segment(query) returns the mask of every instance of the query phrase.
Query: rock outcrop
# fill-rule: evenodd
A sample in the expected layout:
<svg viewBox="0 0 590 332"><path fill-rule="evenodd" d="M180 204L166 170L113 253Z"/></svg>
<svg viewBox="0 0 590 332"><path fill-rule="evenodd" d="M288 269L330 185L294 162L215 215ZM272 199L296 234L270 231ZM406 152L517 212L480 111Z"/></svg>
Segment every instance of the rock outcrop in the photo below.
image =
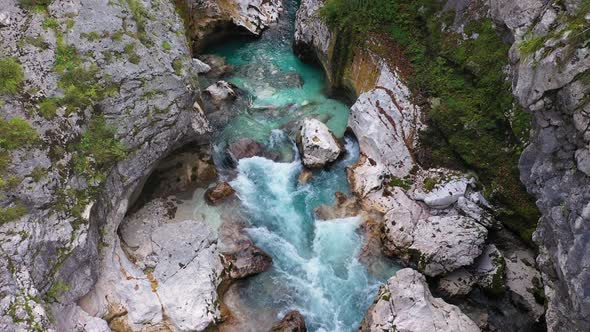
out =
<svg viewBox="0 0 590 332"><path fill-rule="evenodd" d="M590 182L587 159L590 139L587 134L588 110L587 96L590 91L590 86L585 78L590 67L590 49L580 39L587 40L588 18L588 7L584 1L574 0L561 3L538 0L519 2L497 0L491 2L493 19L508 27L515 40L511 50L513 81L513 91L520 103L534 118L534 131L531 143L523 153L520 162L521 179L536 199L542 215L533 238L540 248L537 261L543 273L545 292L549 299L546 316L548 331L585 331L590 329L590 270L589 242L590 232L589 218ZM536 48L530 49L522 46L537 41ZM575 20L579 23L578 27L570 24Z"/></svg>
<svg viewBox="0 0 590 332"><path fill-rule="evenodd" d="M123 221L119 229L121 244L115 251L112 264L105 270L101 270L101 278L92 292L79 302L85 311L96 314L100 309L102 300L108 311L103 315L111 327L125 326L134 331L173 326L180 331L202 331L219 318L220 313L217 304L217 288L221 281L222 266L217 245L217 236L205 223L192 220L176 220L171 218L165 200L158 199L147 204L140 210Z"/></svg>
<svg viewBox="0 0 590 332"><path fill-rule="evenodd" d="M200 50L214 42L231 35L245 34L258 35L271 24L277 21L282 10L282 0L210 0L200 1L189 0L180 3L188 18L188 26L189 34L193 40L195 50Z"/></svg>
<svg viewBox="0 0 590 332"><path fill-rule="evenodd" d="M465 315L461 311L458 307L449 304L439 298L433 297L423 275L411 269L402 269L381 288L375 302L369 309L358 331L402 331L407 332L450 331L480 331L477 325Z"/></svg>
<svg viewBox="0 0 590 332"><path fill-rule="evenodd" d="M303 122L298 139L300 145L300 149L302 153L302 161L305 166L311 168L321 168L336 160L339 156L342 150L338 142L326 125L317 119L307 118Z"/></svg>

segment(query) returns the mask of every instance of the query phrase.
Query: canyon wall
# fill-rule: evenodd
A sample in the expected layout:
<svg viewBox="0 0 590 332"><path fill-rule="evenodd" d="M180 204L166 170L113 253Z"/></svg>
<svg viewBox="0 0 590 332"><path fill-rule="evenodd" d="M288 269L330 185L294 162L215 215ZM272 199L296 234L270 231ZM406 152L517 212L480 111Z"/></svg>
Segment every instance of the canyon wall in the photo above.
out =
<svg viewBox="0 0 590 332"><path fill-rule="evenodd" d="M510 65L506 72L508 79L512 79L513 94L522 107L534 117L530 142L520 158L520 170L521 180L536 199L536 203L542 214L533 238L539 249L537 263L542 272L545 294L548 300L546 318L548 328L552 331L570 330L583 331L589 330L590 300L588 292L590 288L588 235L590 237L588 175L590 175L588 144L588 72L590 61L587 47L590 14L587 2L535 0L523 1L483 0L447 1L441 15L454 11L453 19L445 26L445 30L463 34L465 39L478 38L477 34L470 36L464 32L470 22L491 19L497 32L505 42L511 44L509 55ZM346 88L358 96L372 88L382 72L378 61L373 61L374 55L362 56L362 51L341 42L345 36L329 29L319 12L326 1L310 0L303 2L298 15L295 48L301 56L318 61L322 64L334 86ZM384 172L375 172L373 180L361 184L373 188L380 186ZM404 62L398 58L391 67L403 78ZM368 34L366 46L381 38L377 35ZM385 53L393 56L399 52L393 45ZM414 106L401 108L402 113L411 114ZM372 179L370 172L363 180ZM361 139L366 133L361 131Z"/></svg>

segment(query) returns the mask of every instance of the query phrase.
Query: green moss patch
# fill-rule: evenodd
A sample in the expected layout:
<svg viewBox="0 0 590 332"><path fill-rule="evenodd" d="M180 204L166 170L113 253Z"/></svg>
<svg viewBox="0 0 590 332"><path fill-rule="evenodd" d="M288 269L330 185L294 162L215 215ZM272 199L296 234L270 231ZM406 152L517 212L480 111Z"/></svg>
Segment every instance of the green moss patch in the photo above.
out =
<svg viewBox="0 0 590 332"><path fill-rule="evenodd" d="M0 94L8 93L11 94L15 94L18 92L19 88L24 80L24 74L21 66L14 58L5 57L0 59Z"/></svg>
<svg viewBox="0 0 590 332"><path fill-rule="evenodd" d="M349 29L355 35L349 39L355 41L367 40L369 34L385 35L403 48L403 56L409 60L412 75L404 78L427 113L429 127L421 136L421 147L424 152L421 162L426 166L442 166L476 171L492 203L499 205L511 214L510 218L500 215L501 220L524 239L531 243L530 233L535 229L539 214L533 200L519 180L518 159L526 144L530 133L530 116L519 107L512 94L511 87L504 74L504 68L508 63L509 45L504 44L497 34L490 20L482 20L465 25L466 36L478 36L464 40L460 34L442 32L442 24L449 24L454 17L454 13L441 14L442 5L436 0L380 0L372 1L350 0L327 0L320 15L332 29L338 31Z"/></svg>

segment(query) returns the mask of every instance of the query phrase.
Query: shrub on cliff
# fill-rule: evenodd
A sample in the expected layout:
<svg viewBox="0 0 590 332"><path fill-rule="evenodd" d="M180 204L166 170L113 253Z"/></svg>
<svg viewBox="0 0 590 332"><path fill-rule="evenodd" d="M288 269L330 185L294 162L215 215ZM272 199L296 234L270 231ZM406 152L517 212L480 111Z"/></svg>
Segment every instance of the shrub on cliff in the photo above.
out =
<svg viewBox="0 0 590 332"><path fill-rule="evenodd" d="M374 32L387 36L403 48L403 52L413 66L412 74L405 78L415 95L430 102L428 113L429 128L423 133L421 141L423 148L429 152L423 162L436 166L474 169L478 173L490 200L504 208L499 215L503 222L529 242L539 216L534 202L520 182L517 165L519 157L528 139L530 128L530 117L520 109L513 96L503 68L508 64L508 47L496 33L491 20L482 20L465 25L464 31L467 38L452 32L443 32L443 27L452 24L455 12L442 12L442 5L436 0L382 0L372 1L350 0L328 0L321 12L322 17L337 35L351 34L349 45L363 45L369 34ZM340 65L345 66L350 59L338 59ZM348 57L355 52L340 52Z"/></svg>
<svg viewBox="0 0 590 332"><path fill-rule="evenodd" d="M7 93L14 94L18 92L18 89L22 83L24 79L24 75L21 66L17 63L15 59L6 57L7 58L0 58L0 94Z"/></svg>

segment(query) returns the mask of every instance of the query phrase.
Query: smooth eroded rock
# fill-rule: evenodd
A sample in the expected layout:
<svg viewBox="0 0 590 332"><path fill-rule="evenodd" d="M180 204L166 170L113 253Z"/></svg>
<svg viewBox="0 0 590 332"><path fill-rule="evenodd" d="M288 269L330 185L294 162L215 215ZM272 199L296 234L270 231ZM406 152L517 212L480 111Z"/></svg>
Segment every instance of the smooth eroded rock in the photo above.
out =
<svg viewBox="0 0 590 332"><path fill-rule="evenodd" d="M310 118L306 118L303 123L300 134L302 157L304 165L311 168L321 168L334 161L339 157L342 149L332 133L325 124L318 120Z"/></svg>

